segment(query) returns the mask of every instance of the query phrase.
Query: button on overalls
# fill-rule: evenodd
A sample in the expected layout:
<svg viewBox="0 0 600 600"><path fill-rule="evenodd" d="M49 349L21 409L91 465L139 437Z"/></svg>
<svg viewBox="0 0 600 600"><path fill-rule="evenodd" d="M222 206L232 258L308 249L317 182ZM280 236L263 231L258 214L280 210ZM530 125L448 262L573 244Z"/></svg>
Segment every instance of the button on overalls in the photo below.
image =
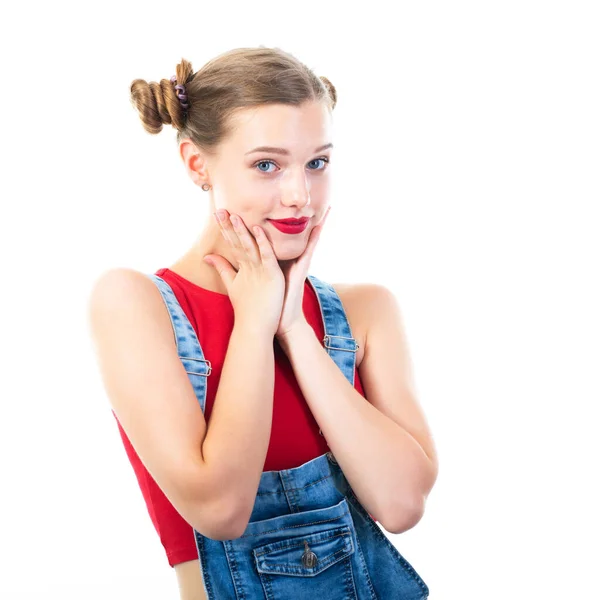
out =
<svg viewBox="0 0 600 600"><path fill-rule="evenodd" d="M429 594L428 587L418 574L387 538L360 503L330 451L294 468L263 472L249 524L241 537L225 541L211 539L194 530L205 591L209 600L376 600L425 600ZM324 348L350 382L354 386L356 341L353 337L340 299L332 286L309 274L308 279L318 298L324 325ZM157 275L148 274L160 290L171 317L179 355L204 414L207 380L212 367L205 359L196 334L169 285Z"/></svg>

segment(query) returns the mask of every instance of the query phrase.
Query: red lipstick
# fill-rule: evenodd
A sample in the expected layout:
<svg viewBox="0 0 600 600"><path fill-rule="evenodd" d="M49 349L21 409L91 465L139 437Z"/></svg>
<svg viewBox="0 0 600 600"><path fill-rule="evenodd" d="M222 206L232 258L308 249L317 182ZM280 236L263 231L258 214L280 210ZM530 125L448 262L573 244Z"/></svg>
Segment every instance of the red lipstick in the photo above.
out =
<svg viewBox="0 0 600 600"><path fill-rule="evenodd" d="M307 226L310 219L307 217L299 219L279 219L281 220L267 219L271 224L280 231L287 234L296 234L300 233L305 230Z"/></svg>

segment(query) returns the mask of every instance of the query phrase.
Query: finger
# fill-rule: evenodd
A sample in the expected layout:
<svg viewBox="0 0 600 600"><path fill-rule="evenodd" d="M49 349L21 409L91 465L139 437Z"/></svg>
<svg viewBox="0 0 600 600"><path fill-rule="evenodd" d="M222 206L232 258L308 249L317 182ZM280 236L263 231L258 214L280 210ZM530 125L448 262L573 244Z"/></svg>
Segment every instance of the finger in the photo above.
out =
<svg viewBox="0 0 600 600"><path fill-rule="evenodd" d="M244 249L250 260L254 262L260 262L260 252L254 237L250 233L242 218L238 215L232 214L230 217L231 224L241 246Z"/></svg>
<svg viewBox="0 0 600 600"><path fill-rule="evenodd" d="M223 213L223 220L219 221L219 225L224 238L228 241L233 248L243 255L244 249L233 227L231 220L232 215L224 209L220 209Z"/></svg>
<svg viewBox="0 0 600 600"><path fill-rule="evenodd" d="M235 258L235 263L237 263L237 273L243 262L252 262L258 259L250 257L235 229L232 222L233 215L224 209L220 209L223 215L223 222L216 219L219 225L222 235L232 248ZM258 251L255 255L258 256Z"/></svg>
<svg viewBox="0 0 600 600"><path fill-rule="evenodd" d="M212 266L220 276L225 285L228 292L229 293L230 286L234 279L237 273L229 261L220 255L212 254L205 256L205 260L208 256L209 261L204 261Z"/></svg>
<svg viewBox="0 0 600 600"><path fill-rule="evenodd" d="M325 213L325 214L319 223L312 229L307 246L303 255L311 253L318 241L331 207L330 205Z"/></svg>
<svg viewBox="0 0 600 600"><path fill-rule="evenodd" d="M331 209L331 206L329 206L323 218L319 224L320 227L322 228L324 225L326 221L328 216Z"/></svg>
<svg viewBox="0 0 600 600"><path fill-rule="evenodd" d="M267 237L263 229L259 226L254 225L252 229L254 233L263 262L268 262L273 264L277 264L277 259L271 243Z"/></svg>
<svg viewBox="0 0 600 600"><path fill-rule="evenodd" d="M229 212L222 208L225 214L224 220L219 222L223 236L233 249L237 262L241 263L245 261L256 263L260 261L260 254L253 237L249 232L242 218L238 215Z"/></svg>
<svg viewBox="0 0 600 600"><path fill-rule="evenodd" d="M318 225L313 229L314 237L312 235L309 243L314 249L319 239L325 223L330 212L331 206L329 206L324 216ZM316 232L315 234L315 230L317 230Z"/></svg>
<svg viewBox="0 0 600 600"><path fill-rule="evenodd" d="M226 231L225 226L228 221L230 216L228 212L224 209L220 209L213 214L216 222L223 237L226 241L230 242L230 236L228 236ZM217 214L221 212L222 220L219 219L219 214Z"/></svg>
<svg viewBox="0 0 600 600"><path fill-rule="evenodd" d="M312 231L306 248L300 258L301 260L305 260L305 258L310 259L319 240L326 218L329 213L330 207L329 207L324 216L318 225L314 227Z"/></svg>

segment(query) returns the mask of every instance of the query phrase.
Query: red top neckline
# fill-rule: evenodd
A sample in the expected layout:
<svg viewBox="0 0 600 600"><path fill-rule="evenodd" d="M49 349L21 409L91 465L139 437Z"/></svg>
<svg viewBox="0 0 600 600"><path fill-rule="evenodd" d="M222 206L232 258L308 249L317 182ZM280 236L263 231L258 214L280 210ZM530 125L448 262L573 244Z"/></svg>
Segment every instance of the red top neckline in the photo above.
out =
<svg viewBox="0 0 600 600"><path fill-rule="evenodd" d="M200 293L209 294L214 297L218 297L222 299L226 299L230 301L228 294L224 294L211 290L207 289L196 284L168 268L164 266L164 268L158 270L156 274L161 274L167 272L182 283L192 290ZM305 285L305 287L307 283L307 279Z"/></svg>
<svg viewBox="0 0 600 600"><path fill-rule="evenodd" d="M167 272L180 281L193 291L196 291L201 293L210 294L214 296L229 300L228 294L224 294L211 290L207 289L196 284L168 268L162 268L161 273Z"/></svg>

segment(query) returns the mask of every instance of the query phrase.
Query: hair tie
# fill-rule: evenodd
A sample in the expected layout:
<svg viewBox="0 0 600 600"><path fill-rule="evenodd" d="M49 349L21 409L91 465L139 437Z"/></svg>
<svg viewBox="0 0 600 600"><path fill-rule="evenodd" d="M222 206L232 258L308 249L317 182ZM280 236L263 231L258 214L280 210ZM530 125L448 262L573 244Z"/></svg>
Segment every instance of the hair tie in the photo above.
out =
<svg viewBox="0 0 600 600"><path fill-rule="evenodd" d="M176 94L180 102L182 109L187 110L189 107L189 103L187 103L187 96L186 89L184 85L175 85ZM171 83L176 83L177 79L176 75L174 75L170 78Z"/></svg>

